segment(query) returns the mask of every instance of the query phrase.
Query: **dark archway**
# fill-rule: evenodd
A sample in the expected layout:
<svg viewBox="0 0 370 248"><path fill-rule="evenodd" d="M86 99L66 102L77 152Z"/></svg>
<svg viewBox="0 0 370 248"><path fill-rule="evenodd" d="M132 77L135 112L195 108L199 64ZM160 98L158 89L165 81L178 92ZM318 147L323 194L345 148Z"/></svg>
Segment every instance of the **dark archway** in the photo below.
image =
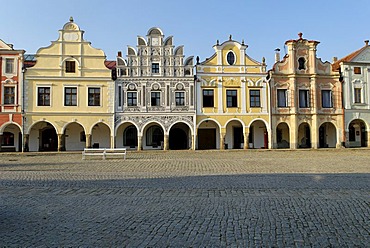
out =
<svg viewBox="0 0 370 248"><path fill-rule="evenodd" d="M162 148L162 145L164 141L164 133L162 128L158 125L153 125L149 127L146 132L146 146L150 146L153 148Z"/></svg>
<svg viewBox="0 0 370 248"><path fill-rule="evenodd" d="M336 147L337 139L336 130L335 125L329 122L326 122L322 124L319 129L319 148L334 148Z"/></svg>
<svg viewBox="0 0 370 248"><path fill-rule="evenodd" d="M310 128L309 124L304 122L299 125L298 132L298 147L301 148L311 148L311 139Z"/></svg>
<svg viewBox="0 0 370 248"><path fill-rule="evenodd" d="M137 147L138 143L137 134L137 128L133 125L131 125L126 128L125 129L123 135L123 146L126 147L134 148Z"/></svg>
<svg viewBox="0 0 370 248"><path fill-rule="evenodd" d="M39 130L40 143L39 150L40 151L57 151L58 149L58 137L56 132L54 128L51 124L47 123L45 128Z"/></svg>
<svg viewBox="0 0 370 248"><path fill-rule="evenodd" d="M367 147L368 142L367 137L366 125L365 124L363 120L358 119L351 121L351 123L349 125L349 135L348 146L351 147Z"/></svg>

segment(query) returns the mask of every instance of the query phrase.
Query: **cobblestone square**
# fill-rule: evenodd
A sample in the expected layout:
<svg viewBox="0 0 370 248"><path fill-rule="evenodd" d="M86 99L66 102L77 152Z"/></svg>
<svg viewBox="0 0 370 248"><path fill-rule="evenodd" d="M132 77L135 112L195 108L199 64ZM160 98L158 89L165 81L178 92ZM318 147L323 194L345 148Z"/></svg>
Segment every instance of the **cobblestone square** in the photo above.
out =
<svg viewBox="0 0 370 248"><path fill-rule="evenodd" d="M370 239L370 149L324 149L320 150L264 150L156 151L128 152L127 159L81 159L81 153L44 153L0 154L0 247L369 247Z"/></svg>

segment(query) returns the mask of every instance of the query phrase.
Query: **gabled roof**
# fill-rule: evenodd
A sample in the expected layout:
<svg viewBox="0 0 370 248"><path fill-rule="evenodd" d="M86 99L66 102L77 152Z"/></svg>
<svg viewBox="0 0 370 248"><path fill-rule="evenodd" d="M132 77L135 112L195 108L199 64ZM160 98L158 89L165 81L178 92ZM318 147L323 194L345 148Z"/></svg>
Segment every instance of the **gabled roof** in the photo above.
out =
<svg viewBox="0 0 370 248"><path fill-rule="evenodd" d="M105 62L105 66L109 69L112 69L116 67L116 61L110 61L106 60Z"/></svg>
<svg viewBox="0 0 370 248"><path fill-rule="evenodd" d="M350 62L361 53L367 48L369 47L368 43L365 43L366 45L358 50L336 61L332 66L332 70L335 71L339 70L340 66L340 63L345 62Z"/></svg>

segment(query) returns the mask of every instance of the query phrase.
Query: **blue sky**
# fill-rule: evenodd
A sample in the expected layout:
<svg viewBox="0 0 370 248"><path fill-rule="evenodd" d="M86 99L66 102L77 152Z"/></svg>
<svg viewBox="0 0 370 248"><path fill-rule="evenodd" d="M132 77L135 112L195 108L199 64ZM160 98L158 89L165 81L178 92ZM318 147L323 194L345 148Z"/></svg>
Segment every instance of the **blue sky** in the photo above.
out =
<svg viewBox="0 0 370 248"><path fill-rule="evenodd" d="M35 0L31 1L21 0L0 0L0 6L11 14L3 17L0 23L0 38L6 42L13 44L16 49L25 49L27 53L36 53L38 48L45 47L58 38L58 32L71 16L85 33L84 38L92 43L93 47L103 49L109 60L114 60L118 50L126 54L127 45L136 46L136 40L138 35L145 37L149 29L154 26L161 28L165 36L174 36L174 46L184 45L186 57L191 55L199 56L201 61L210 56L214 53L213 46L218 38L221 42L227 40L230 34L238 41L244 40L248 45L247 54L260 62L264 56L270 69L274 61L274 50L279 47L284 54L284 44L286 40L297 38L299 32L303 32L303 38L320 41L317 54L324 61L331 61L335 55L340 58L362 47L365 39L370 39L370 30L368 24L370 9L370 2L366 0L347 1L343 0L313 0L309 1L289 0L160 0L153 1L149 0L66 0L62 1L44 0Z"/></svg>

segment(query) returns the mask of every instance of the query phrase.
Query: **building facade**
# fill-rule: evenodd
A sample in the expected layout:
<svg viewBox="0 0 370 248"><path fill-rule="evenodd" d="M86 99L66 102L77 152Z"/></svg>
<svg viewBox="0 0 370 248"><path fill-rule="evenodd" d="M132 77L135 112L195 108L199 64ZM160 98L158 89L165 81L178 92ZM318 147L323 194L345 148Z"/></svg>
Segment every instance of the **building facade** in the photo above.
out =
<svg viewBox="0 0 370 248"><path fill-rule="evenodd" d="M332 65L328 62L323 62L316 56L316 52L318 41L303 39L300 32L298 40L290 40L286 41L287 53L281 61L277 53L277 61L269 72L269 81L271 89L271 122L273 129L273 148L309 148L340 147L343 140L343 125L342 92L342 86L339 80L339 72L332 72Z"/></svg>
<svg viewBox="0 0 370 248"><path fill-rule="evenodd" d="M333 71L340 71L343 87L343 102L345 110L345 137L346 147L370 147L370 90L369 86L370 78L370 50L369 41L365 40L365 46L337 61L333 65Z"/></svg>
<svg viewBox="0 0 370 248"><path fill-rule="evenodd" d="M79 27L71 18L59 32L59 38L48 47L40 48L35 56L35 62L33 66L28 68L25 74L25 120L24 125L25 135L24 142L26 151L47 151L80 150L86 147L114 147L114 83L111 78L111 70L106 67L105 55L103 51L92 47L83 37L84 32Z"/></svg>
<svg viewBox="0 0 370 248"><path fill-rule="evenodd" d="M200 63L197 60L196 71L197 117L196 125L197 129L197 149L225 149L270 148L269 136L270 132L269 113L269 87L265 80L266 76L266 65L251 58L246 53L247 45L234 41L230 35L230 39L219 45L219 40L214 47L215 52L211 57Z"/></svg>
<svg viewBox="0 0 370 248"><path fill-rule="evenodd" d="M0 116L0 151L22 151L22 134L23 132L22 125L23 87L23 73L22 69L23 65L24 50L15 50L12 45L0 40L0 79L1 83L0 92L1 101Z"/></svg>
<svg viewBox="0 0 370 248"><path fill-rule="evenodd" d="M195 103L193 65L193 57L184 58L184 50L183 46L174 47L172 35L166 38L161 29L154 27L148 31L146 38L141 36L137 36L137 48L127 46L127 59L123 58L120 51L117 57L117 72L115 106L115 127L116 147L123 147L140 150L145 149L194 149L195 121Z"/></svg>

